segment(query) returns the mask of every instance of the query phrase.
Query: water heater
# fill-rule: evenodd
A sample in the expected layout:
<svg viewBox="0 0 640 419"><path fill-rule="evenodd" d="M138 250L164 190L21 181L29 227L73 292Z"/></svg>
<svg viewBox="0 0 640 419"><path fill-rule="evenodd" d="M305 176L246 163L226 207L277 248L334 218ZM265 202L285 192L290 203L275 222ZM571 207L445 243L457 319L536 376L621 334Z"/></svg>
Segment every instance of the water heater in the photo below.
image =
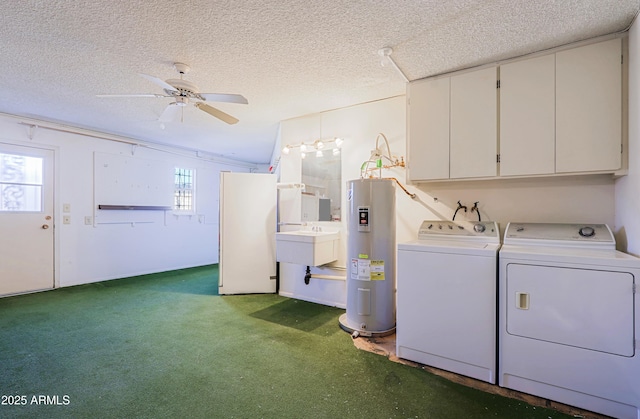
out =
<svg viewBox="0 0 640 419"><path fill-rule="evenodd" d="M396 281L395 276L396 246L395 186L394 179L354 179L347 183L347 225L348 229L347 248L347 300L346 313L339 318L340 326L355 336L383 336L393 333L395 329L395 293Z"/></svg>

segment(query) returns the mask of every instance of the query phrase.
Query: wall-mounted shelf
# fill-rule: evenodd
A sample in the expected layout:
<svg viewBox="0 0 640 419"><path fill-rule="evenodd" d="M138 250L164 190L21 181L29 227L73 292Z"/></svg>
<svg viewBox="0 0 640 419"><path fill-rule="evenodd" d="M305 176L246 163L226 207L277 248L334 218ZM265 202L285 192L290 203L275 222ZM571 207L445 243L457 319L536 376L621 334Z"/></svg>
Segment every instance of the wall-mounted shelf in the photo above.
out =
<svg viewBox="0 0 640 419"><path fill-rule="evenodd" d="M172 210L172 206L155 206L133 205L111 205L99 204L98 207L99 210L142 210L163 211Z"/></svg>

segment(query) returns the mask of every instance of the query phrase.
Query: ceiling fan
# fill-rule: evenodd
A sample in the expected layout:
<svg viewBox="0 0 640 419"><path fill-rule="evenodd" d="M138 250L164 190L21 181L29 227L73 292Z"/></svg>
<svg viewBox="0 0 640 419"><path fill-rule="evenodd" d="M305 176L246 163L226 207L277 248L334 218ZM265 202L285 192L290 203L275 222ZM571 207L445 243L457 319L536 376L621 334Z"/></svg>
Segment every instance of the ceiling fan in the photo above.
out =
<svg viewBox="0 0 640 419"><path fill-rule="evenodd" d="M162 122L169 122L175 120L178 113L191 103L198 109L207 113L219 119L228 124L234 124L238 122L238 119L206 103L207 101L218 102L223 102L243 104L248 104L247 100L244 96L237 94L201 93L196 85L182 78L190 71L190 67L183 63L174 63L174 68L180 75L180 79L169 79L164 81L159 78L145 74L139 75L164 89L164 94L105 94L97 95L97 97L166 97L174 99L165 109L158 119Z"/></svg>

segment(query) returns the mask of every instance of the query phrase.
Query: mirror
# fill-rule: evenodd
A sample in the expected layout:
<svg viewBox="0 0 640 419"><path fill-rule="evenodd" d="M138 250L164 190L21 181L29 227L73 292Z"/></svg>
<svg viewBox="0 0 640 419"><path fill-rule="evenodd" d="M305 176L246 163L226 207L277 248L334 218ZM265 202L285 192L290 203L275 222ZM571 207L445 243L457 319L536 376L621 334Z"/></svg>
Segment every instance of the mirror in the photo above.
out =
<svg viewBox="0 0 640 419"><path fill-rule="evenodd" d="M302 177L301 181L305 184L305 189L302 193L302 222L323 221L341 221L341 187L342 183L341 178L341 153L334 154L331 150L324 150L321 156L317 156L315 152L307 153L304 159L302 159Z"/></svg>

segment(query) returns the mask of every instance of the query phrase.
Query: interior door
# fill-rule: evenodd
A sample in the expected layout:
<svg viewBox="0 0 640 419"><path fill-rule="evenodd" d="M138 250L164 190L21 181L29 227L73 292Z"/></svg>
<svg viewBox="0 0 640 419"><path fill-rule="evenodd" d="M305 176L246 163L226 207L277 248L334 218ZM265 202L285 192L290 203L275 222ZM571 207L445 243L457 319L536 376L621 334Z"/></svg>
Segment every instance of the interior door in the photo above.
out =
<svg viewBox="0 0 640 419"><path fill-rule="evenodd" d="M276 217L276 176L272 174L261 174L221 172L220 199L219 294L275 293L276 258L275 249Z"/></svg>
<svg viewBox="0 0 640 419"><path fill-rule="evenodd" d="M53 200L54 152L51 150L0 143L0 247L1 262L0 275L0 295L7 295L54 288L54 227Z"/></svg>

